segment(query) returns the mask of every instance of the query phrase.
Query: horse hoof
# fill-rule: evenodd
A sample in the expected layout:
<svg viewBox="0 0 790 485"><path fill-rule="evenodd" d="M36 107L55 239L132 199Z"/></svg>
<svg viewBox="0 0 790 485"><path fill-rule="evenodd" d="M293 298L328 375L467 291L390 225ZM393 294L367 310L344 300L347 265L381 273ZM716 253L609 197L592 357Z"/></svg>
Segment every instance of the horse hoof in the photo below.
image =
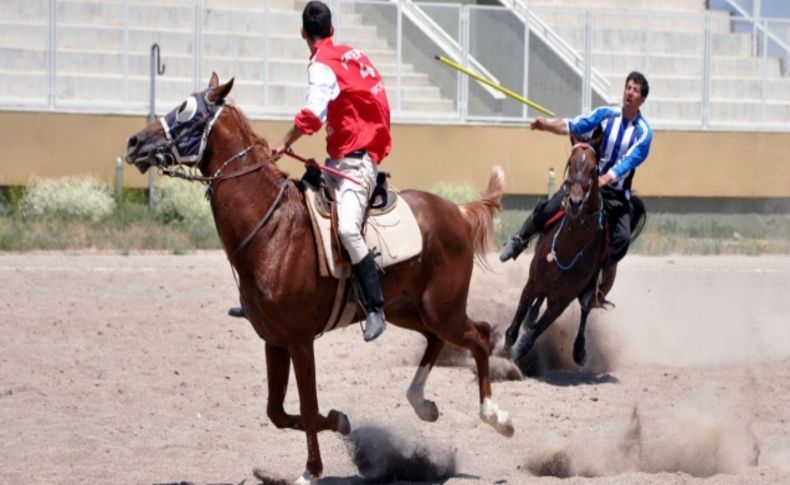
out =
<svg viewBox="0 0 790 485"><path fill-rule="evenodd" d="M334 430L339 433L343 435L348 435L351 430L350 422L346 415L339 411L333 409L329 412L328 417L331 421L335 422L335 426Z"/></svg>
<svg viewBox="0 0 790 485"><path fill-rule="evenodd" d="M586 362L587 355L584 346L575 346L574 350L573 355L574 360L578 366L583 367Z"/></svg>
<svg viewBox="0 0 790 485"><path fill-rule="evenodd" d="M439 417L439 413L438 408L434 401L428 400L423 400L420 406L420 410L416 410L419 418L424 421L429 422L436 422Z"/></svg>
<svg viewBox="0 0 790 485"><path fill-rule="evenodd" d="M297 485L308 485L312 483L315 479L319 478L319 476L315 476L308 471L309 470L305 470L303 474L294 482Z"/></svg>
<svg viewBox="0 0 790 485"><path fill-rule="evenodd" d="M514 428L512 422L508 413L498 408L498 407L490 398L486 398L481 404L480 413L481 420L495 429L499 433L508 438L514 436Z"/></svg>
<svg viewBox="0 0 790 485"><path fill-rule="evenodd" d="M583 367L585 365L587 356L586 357L586 352L582 352L578 354L574 352L574 360L579 367Z"/></svg>

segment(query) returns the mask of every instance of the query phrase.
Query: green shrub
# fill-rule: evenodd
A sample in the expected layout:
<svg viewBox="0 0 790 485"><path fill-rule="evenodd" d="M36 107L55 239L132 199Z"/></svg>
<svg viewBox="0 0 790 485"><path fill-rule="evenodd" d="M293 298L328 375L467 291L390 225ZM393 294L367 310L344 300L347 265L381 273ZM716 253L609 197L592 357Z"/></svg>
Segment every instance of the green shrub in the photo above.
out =
<svg viewBox="0 0 790 485"><path fill-rule="evenodd" d="M111 190L108 186L92 176L70 176L57 179L35 177L31 179L19 204L19 210L22 216L27 219L36 217L55 216L89 219L93 222L98 222L113 213L115 206L115 201Z"/></svg>
<svg viewBox="0 0 790 485"><path fill-rule="evenodd" d="M210 205L205 196L205 189L204 185L173 178L163 178L155 193L154 206L157 212L165 222L177 221L181 222L187 227L203 227L207 226L213 229L213 220Z"/></svg>
<svg viewBox="0 0 790 485"><path fill-rule="evenodd" d="M431 187L430 192L450 200L458 204L462 204L474 201L480 196L480 191L469 183L440 182Z"/></svg>

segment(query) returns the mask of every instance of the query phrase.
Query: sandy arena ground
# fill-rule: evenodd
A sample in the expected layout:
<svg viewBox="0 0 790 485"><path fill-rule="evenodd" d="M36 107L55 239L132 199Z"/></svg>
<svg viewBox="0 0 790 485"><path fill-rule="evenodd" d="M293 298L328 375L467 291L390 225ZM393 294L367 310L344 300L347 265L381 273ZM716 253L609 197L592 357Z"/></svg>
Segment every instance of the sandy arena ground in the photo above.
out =
<svg viewBox="0 0 790 485"><path fill-rule="evenodd" d="M465 485L559 482L609 484L790 484L790 258L766 257L629 257L622 265L611 298L617 307L593 312L588 330L588 364L577 370L569 358L579 310L571 308L541 340L536 361L541 377L494 382L494 398L512 416L517 434L508 440L479 420L475 376L468 362L435 368L427 382L426 395L437 402L441 415L437 423L420 422L404 397L423 347L422 337L391 326L379 340L365 345L357 325L333 332L316 341L320 408L326 413L333 407L348 413L354 431L349 439L328 432L319 435L326 472L320 483L379 483L395 477L391 468L405 469L413 480ZM303 472L307 452L303 433L276 429L265 416L266 390L263 344L246 321L225 316L238 298L230 268L221 252L188 255L0 255L0 484L46 484L261 483L252 473L292 482ZM492 255L493 272L475 271L469 302L469 314L501 328L509 323L527 274L528 257L503 265ZM495 359L494 372L498 377L514 374L507 360ZM285 406L292 412L299 410L293 378Z"/></svg>

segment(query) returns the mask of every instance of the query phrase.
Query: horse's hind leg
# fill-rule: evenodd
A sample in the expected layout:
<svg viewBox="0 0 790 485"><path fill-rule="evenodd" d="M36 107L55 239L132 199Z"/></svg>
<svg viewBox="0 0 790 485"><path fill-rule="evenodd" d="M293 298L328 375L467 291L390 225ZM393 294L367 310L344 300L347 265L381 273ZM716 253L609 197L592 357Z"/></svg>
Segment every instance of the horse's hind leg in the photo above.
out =
<svg viewBox="0 0 790 485"><path fill-rule="evenodd" d="M301 415L291 415L286 413L284 409L284 400L286 395L290 368L290 355L287 349L274 346L267 343L266 350L268 393L267 415L273 424L278 428L286 428L304 431L304 427ZM332 409L327 417L319 415L319 431L330 430L346 434L350 433L350 422L344 413Z"/></svg>
<svg viewBox="0 0 790 485"><path fill-rule="evenodd" d="M491 426L498 432L507 437L513 436L514 428L508 413L498 408L492 397L489 363L491 326L486 322L476 322L466 317L466 330L464 334L466 346L471 352L475 360L477 369L480 398L480 416L483 421Z"/></svg>
<svg viewBox="0 0 790 485"><path fill-rule="evenodd" d="M444 346L444 342L435 335L425 333L427 344L424 354L410 386L407 392L407 398L419 418L425 421L433 422L437 420L439 416L438 409L434 401L424 399L424 389L428 376L432 369L435 362Z"/></svg>
<svg viewBox="0 0 790 485"><path fill-rule="evenodd" d="M585 364L587 355L586 356L585 330L588 316L590 312L589 308L582 307L580 324L577 335L574 342L573 358L577 365L582 366Z"/></svg>

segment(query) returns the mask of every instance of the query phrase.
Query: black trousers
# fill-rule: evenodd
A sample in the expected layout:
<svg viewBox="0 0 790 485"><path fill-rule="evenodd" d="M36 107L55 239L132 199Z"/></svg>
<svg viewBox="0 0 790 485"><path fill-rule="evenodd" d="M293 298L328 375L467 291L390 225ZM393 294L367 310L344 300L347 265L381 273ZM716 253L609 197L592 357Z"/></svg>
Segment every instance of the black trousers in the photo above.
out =
<svg viewBox="0 0 790 485"><path fill-rule="evenodd" d="M607 259L603 267L608 267L620 261L626 254L631 241L631 229L632 219L636 220L641 214L634 214L633 207L631 203L622 192L604 187L601 191L601 195L608 222L610 241ZM564 187L559 190L548 200L544 199L537 204L531 216L526 220L519 233L521 237L525 239L543 229L546 223L561 207L565 191Z"/></svg>

